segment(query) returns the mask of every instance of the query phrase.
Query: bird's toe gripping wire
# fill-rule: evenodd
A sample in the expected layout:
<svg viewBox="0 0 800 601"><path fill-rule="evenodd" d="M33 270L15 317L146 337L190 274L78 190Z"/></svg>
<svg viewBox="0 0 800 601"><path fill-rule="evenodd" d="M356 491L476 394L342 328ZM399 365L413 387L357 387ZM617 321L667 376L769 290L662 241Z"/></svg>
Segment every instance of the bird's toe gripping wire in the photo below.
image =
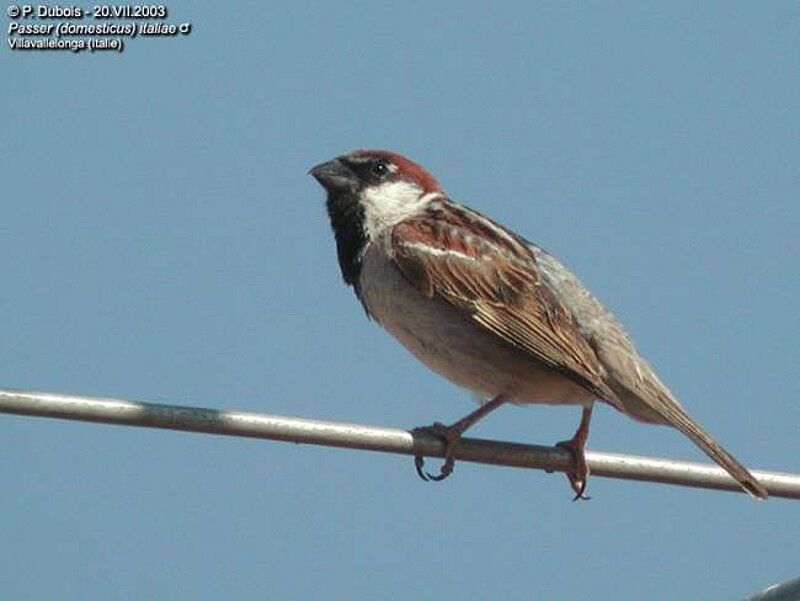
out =
<svg viewBox="0 0 800 601"><path fill-rule="evenodd" d="M418 475L423 481L442 481L452 474L455 464L455 460L453 456L453 451L455 446L461 437L461 433L452 427L436 422L431 426L422 429L427 431L442 439L445 445L445 450L444 461L440 469L439 474L434 475L424 470L424 457L420 455L415 455L415 468Z"/></svg>
<svg viewBox="0 0 800 601"><path fill-rule="evenodd" d="M431 433L442 440L445 446L444 461L440 469L439 474L433 475L424 470L424 457L420 454L415 456L415 468L418 475L423 481L441 481L447 478L454 471L455 461L453 453L463 433L478 421L505 403L508 399L503 395L498 395L461 419L449 426L437 422L428 427L418 428L417 431L426 431Z"/></svg>
<svg viewBox="0 0 800 601"><path fill-rule="evenodd" d="M589 470L585 455L585 448L589 432L589 426L593 407L583 408L581 421L579 426L573 437L569 440L558 442L555 446L568 450L573 455L575 462L575 467L574 471L565 473L575 494L573 501L591 499L584 494L587 485Z"/></svg>

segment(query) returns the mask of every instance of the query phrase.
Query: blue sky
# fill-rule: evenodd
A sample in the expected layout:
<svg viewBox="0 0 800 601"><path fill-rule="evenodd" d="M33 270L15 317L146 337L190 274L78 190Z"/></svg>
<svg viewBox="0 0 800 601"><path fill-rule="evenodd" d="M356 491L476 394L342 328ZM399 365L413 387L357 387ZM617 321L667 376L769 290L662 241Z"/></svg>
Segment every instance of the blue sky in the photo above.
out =
<svg viewBox="0 0 800 601"><path fill-rule="evenodd" d="M391 147L425 164L455 198L502 221L564 260L625 323L641 349L692 413L749 467L800 472L800 379L798 375L800 220L800 10L795 2L615 4L522 3L491 8L459 3L224 4L171 2L173 20L193 22L191 37L131 41L122 55L0 52L6 88L2 96L0 271L3 275L0 386L224 408L401 427L455 420L472 407L470 395L430 373L372 323L340 280L320 189L305 171L322 160L356 147ZM796 501L756 503L740 495L594 478L589 485L592 501L573 504L563 476L463 464L440 486L418 481L408 457L1 415L0 593L15 599L421 598L734 599L796 574L800 543ZM590 449L702 460L692 443L671 429L640 425L604 406L595 412ZM547 444L571 436L579 416L575 408L509 407L475 428L476 436Z"/></svg>

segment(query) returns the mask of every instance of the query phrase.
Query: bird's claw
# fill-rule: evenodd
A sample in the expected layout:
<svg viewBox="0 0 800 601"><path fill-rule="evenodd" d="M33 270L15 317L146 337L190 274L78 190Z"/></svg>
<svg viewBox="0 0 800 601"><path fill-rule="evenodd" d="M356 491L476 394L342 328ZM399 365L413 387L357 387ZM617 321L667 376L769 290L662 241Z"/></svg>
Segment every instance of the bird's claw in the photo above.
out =
<svg viewBox="0 0 800 601"><path fill-rule="evenodd" d="M460 433L442 423L436 422L431 426L420 429L425 430L442 439L445 445L445 450L444 461L440 469L439 474L432 474L424 470L424 457L416 454L414 462L416 471L419 477L424 481L442 481L451 475L454 469L455 464L455 460L452 454L452 450L460 438Z"/></svg>
<svg viewBox="0 0 800 601"><path fill-rule="evenodd" d="M424 458L421 456L415 456L415 466L417 473L422 480L427 481L442 481L451 475L454 469L455 461L452 457L447 457L442 465L440 469L440 473L435 475L428 472L423 469L424 465Z"/></svg>
<svg viewBox="0 0 800 601"><path fill-rule="evenodd" d="M572 440L558 442L555 446L569 451L573 455L576 465L575 471L569 472L565 474L575 494L573 498L573 502L579 500L589 500L591 497L584 494L587 484L589 472L588 466L585 457L584 448L578 441L571 439Z"/></svg>

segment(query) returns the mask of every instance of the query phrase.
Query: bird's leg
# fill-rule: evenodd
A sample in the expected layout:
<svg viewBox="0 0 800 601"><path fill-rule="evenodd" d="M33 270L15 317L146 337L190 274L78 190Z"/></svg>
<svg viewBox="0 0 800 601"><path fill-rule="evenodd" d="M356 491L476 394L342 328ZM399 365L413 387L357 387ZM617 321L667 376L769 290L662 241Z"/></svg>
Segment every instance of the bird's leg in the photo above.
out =
<svg viewBox="0 0 800 601"><path fill-rule="evenodd" d="M572 501L580 499L587 500L590 498L584 495L585 490L589 473L588 466L586 462L584 449L588 438L590 421L592 413L593 406L583 408L581 420L579 426L572 439L559 442L555 445L568 450L573 454L576 465L575 471L566 474L572 488L576 495Z"/></svg>
<svg viewBox="0 0 800 601"><path fill-rule="evenodd" d="M415 455L415 469L422 480L440 481L448 477L453 471L455 462L453 451L461 436L465 431L481 419L505 403L508 399L503 395L499 395L478 407L478 408L449 426L437 422L427 429L444 441L445 445L444 461L438 475L433 475L423 470L424 464L424 458L420 455Z"/></svg>

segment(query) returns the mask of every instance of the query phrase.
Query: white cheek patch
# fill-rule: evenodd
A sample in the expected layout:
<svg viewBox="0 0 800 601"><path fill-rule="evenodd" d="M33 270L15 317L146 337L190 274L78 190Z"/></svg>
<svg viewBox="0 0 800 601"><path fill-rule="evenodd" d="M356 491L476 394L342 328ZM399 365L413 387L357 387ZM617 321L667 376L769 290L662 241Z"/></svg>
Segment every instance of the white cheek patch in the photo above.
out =
<svg viewBox="0 0 800 601"><path fill-rule="evenodd" d="M370 238L375 239L381 231L396 224L406 218L419 212L430 200L429 195L422 194L422 189L416 184L406 181L394 181L367 188L362 192L361 199L364 210L364 228L366 233Z"/></svg>

